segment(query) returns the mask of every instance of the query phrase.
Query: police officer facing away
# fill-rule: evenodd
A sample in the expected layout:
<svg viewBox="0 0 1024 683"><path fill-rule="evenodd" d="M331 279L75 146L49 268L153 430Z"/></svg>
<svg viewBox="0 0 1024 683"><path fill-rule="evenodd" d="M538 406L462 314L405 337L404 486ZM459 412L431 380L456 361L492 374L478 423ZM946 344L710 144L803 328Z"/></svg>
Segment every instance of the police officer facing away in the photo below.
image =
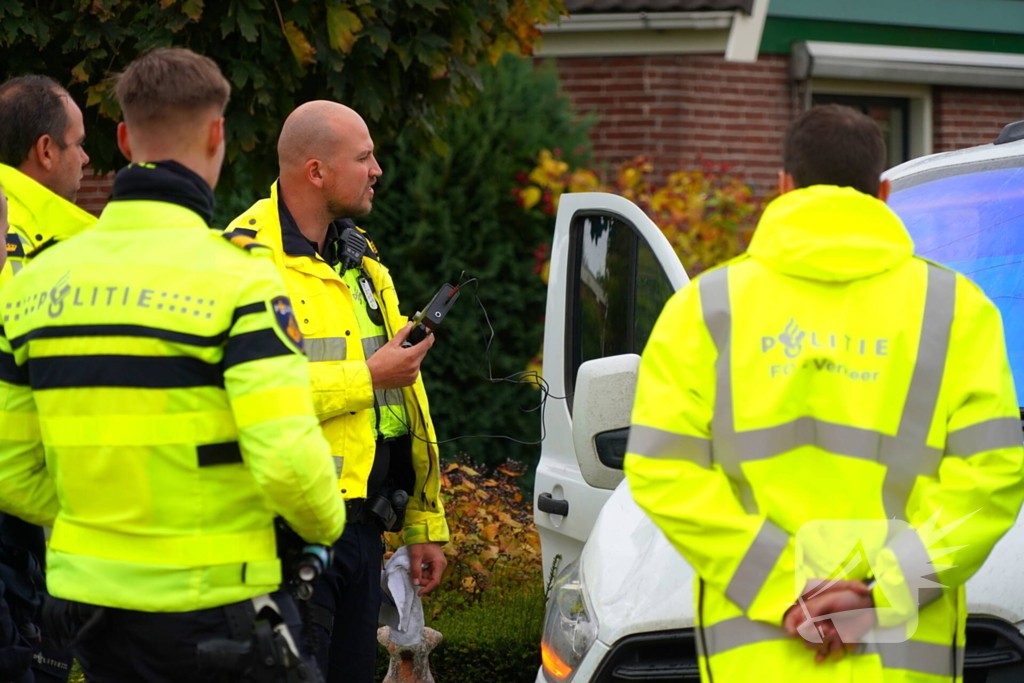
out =
<svg viewBox="0 0 1024 683"><path fill-rule="evenodd" d="M231 89L214 62L184 49L160 49L137 59L117 79L115 91L125 119L118 127L119 148L132 163L116 176L111 200L94 229L42 252L0 294L0 407L0 509L53 529L47 553L47 588L57 599L54 621L77 635L76 653L89 680L110 681L274 680L316 680L315 668L298 657L295 606L279 591L283 573L275 546L274 517L279 514L305 541L330 544L341 534L346 514L336 492L330 453L313 412L307 366L291 306L273 262L256 245L228 241L208 227L224 151L224 110Z"/></svg>
<svg viewBox="0 0 1024 683"><path fill-rule="evenodd" d="M11 229L7 239L8 264L0 271L0 287L22 267L26 255L50 239L64 239L95 225L95 217L74 204L89 157L84 150L85 132L81 110L64 88L48 77L31 75L13 78L0 85L0 183L5 187L9 202L9 218Z"/></svg>
<svg viewBox="0 0 1024 683"><path fill-rule="evenodd" d="M440 492L438 449L419 367L433 340L432 335L410 349L400 347L411 329L400 312L393 281L373 243L349 219L367 214L372 209L375 181L383 174L374 157L374 144L363 118L349 108L333 102L317 101L301 105L286 119L278 143L280 180L272 186L270 199L259 201L230 225L229 230L271 246L297 312L298 323L306 339L315 409L335 460L340 492L349 510L349 524L335 547L336 561L315 590L311 614L321 668L329 681L369 683L373 676L377 645L375 636L381 599L382 530L401 527L410 556L412 579L423 595L439 583L446 561L440 545L449 539ZM403 516L393 521L398 490L409 495Z"/></svg>
<svg viewBox="0 0 1024 683"><path fill-rule="evenodd" d="M884 203L890 187L879 180L887 155L875 122L850 109L831 105L810 110L793 123L785 138L782 195L767 207L746 254L701 275L668 302L642 355L625 468L634 497L695 569L702 680L721 682L760 680L766 670L787 681L952 681L962 676L966 607L964 585L1015 520L1024 495L1019 415L998 309L967 278L913 255L914 245L898 217Z"/></svg>

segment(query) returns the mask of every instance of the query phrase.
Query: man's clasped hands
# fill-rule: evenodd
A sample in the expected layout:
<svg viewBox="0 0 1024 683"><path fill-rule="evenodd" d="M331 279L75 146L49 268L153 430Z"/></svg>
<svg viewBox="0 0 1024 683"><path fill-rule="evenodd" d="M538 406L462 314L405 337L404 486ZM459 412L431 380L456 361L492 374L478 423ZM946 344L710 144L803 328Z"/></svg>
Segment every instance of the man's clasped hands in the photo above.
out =
<svg viewBox="0 0 1024 683"><path fill-rule="evenodd" d="M788 610L783 619L783 627L790 636L803 638L806 648L816 650L815 659L818 663L828 659L839 660L848 652L856 648L861 639L876 623L874 604L871 590L864 582L857 580L839 580L831 581L811 580L807 585L799 601Z"/></svg>

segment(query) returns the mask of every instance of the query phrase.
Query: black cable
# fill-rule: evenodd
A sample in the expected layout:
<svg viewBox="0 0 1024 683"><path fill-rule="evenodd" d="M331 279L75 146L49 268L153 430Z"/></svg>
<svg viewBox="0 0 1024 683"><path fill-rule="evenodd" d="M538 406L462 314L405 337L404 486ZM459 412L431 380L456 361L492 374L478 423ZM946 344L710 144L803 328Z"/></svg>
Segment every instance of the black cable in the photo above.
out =
<svg viewBox="0 0 1024 683"><path fill-rule="evenodd" d="M491 348L495 334L485 307L479 297L479 282L476 277L463 281L465 270L460 275L459 282L450 295L464 286L475 283L474 297L481 310L489 331L489 335L485 345L484 359L487 366L487 375L484 379L494 384L503 383L534 385L541 392L542 396L537 406L529 409L519 408L523 412L530 413L539 411L541 418L541 434L539 440L528 442L505 435L465 435L439 441L432 441L415 434L413 430L389 404L385 406L391 413L407 430L410 436L425 443L436 445L440 445L466 439L495 439L506 440L525 446L540 445L546 437L546 428L544 418L547 399L565 400L572 394L557 396L551 395L549 383L535 370L520 371L504 377L494 378L490 358Z"/></svg>

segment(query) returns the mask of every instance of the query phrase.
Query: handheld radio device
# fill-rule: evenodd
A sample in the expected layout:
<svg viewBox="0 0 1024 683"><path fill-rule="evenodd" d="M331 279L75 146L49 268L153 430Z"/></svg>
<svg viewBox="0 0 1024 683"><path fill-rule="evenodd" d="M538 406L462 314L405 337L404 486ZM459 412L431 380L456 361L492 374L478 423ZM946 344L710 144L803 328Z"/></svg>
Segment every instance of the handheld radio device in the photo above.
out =
<svg viewBox="0 0 1024 683"><path fill-rule="evenodd" d="M449 284L444 284L434 297L426 308L416 314L412 319L414 326L407 339L402 345L403 348L409 348L419 343L439 326L460 294L459 287L454 287Z"/></svg>

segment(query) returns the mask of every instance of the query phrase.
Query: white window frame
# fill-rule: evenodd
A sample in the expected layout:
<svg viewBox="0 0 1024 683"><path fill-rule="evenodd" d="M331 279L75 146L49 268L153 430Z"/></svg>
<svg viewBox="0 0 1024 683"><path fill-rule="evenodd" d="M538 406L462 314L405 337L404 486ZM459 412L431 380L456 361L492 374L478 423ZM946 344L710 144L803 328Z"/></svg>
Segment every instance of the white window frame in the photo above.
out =
<svg viewBox="0 0 1024 683"><path fill-rule="evenodd" d="M931 85L922 84L898 83L836 79L811 78L805 92L805 105L809 106L814 94L893 97L907 98L909 102L909 151L911 159L933 154L933 102Z"/></svg>

